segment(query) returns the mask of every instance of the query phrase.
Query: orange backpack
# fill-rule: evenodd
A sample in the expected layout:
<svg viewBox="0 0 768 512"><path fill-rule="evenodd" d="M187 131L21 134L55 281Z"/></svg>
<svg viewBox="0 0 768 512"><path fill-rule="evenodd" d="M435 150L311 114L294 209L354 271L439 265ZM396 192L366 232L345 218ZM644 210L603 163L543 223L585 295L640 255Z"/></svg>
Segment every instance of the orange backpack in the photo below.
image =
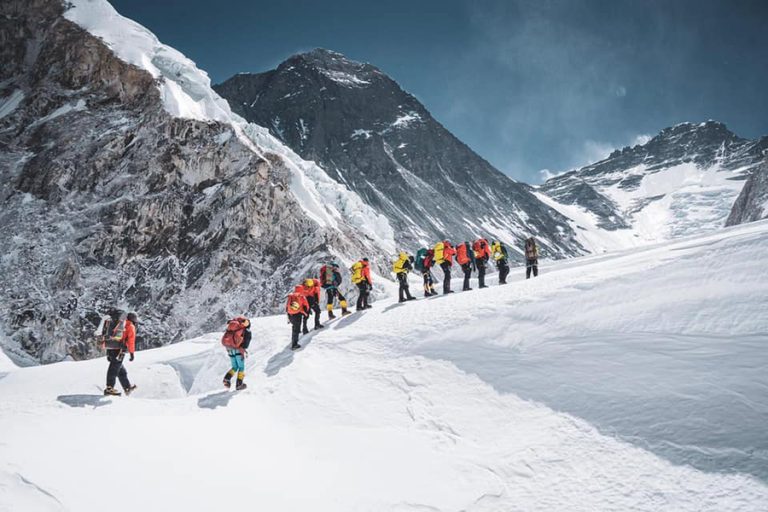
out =
<svg viewBox="0 0 768 512"><path fill-rule="evenodd" d="M299 313L303 311L302 306L302 299L306 300L303 296L296 292L289 294L288 300L286 305L286 309L287 313L292 315Z"/></svg>
<svg viewBox="0 0 768 512"><path fill-rule="evenodd" d="M229 321L225 332L221 341L222 345L228 348L240 348L244 339L244 332L246 327L243 323L243 318L236 318Z"/></svg>
<svg viewBox="0 0 768 512"><path fill-rule="evenodd" d="M471 262L469 257L467 248L467 244L461 242L456 249L456 256L457 262L461 265Z"/></svg>

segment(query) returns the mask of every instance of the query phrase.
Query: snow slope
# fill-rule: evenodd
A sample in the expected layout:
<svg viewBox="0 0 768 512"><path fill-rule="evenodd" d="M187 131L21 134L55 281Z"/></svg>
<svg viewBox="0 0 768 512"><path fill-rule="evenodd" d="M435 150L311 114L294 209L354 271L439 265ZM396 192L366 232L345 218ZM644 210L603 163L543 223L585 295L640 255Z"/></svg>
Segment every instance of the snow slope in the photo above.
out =
<svg viewBox="0 0 768 512"><path fill-rule="evenodd" d="M332 323L302 339L306 349L294 354L286 349L289 329L283 316L254 319L254 338L247 364L249 389L237 394L220 390L220 379L228 365L216 334L155 350L139 352L128 373L140 387L131 398L106 399L99 395L106 366L104 359L13 369L0 382L0 510L101 510L106 502L115 511L164 508L192 511L216 510L223 506L267 510L530 510L764 511L768 502L767 367L768 220L641 250L576 259L543 267L541 277L525 282L516 269L511 284L404 304L380 301L370 310ZM102 483L114 477L118 490Z"/></svg>

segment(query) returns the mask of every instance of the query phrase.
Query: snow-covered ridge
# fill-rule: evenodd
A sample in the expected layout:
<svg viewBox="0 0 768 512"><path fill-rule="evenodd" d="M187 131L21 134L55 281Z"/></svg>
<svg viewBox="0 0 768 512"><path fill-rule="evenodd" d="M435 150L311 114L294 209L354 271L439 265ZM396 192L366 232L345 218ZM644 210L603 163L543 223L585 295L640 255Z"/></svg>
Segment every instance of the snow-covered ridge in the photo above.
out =
<svg viewBox="0 0 768 512"><path fill-rule="evenodd" d="M321 226L339 230L339 222L344 221L369 238L378 241L384 250L394 251L394 233L387 219L368 206L352 191L328 177L324 170L313 163L305 161L269 134L268 130L249 123L231 111L229 104L212 89L208 74L196 67L194 62L175 49L161 43L154 34L139 24L122 16L105 0L70 0L71 7L64 13L65 17L105 42L118 58L145 70L158 80L158 85L166 112L174 116L204 121L214 121L230 124L238 137L258 155L265 149L281 156L293 173L292 191L309 217Z"/></svg>

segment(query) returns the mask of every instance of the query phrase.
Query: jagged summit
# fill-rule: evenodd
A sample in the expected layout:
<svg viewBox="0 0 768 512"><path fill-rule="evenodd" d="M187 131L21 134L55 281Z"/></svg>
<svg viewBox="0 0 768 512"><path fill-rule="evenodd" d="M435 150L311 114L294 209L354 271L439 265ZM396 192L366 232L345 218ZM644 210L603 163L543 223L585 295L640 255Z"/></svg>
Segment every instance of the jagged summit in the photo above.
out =
<svg viewBox="0 0 768 512"><path fill-rule="evenodd" d="M549 256L559 257L583 253L565 218L545 205L531 193L529 187L511 180L470 149L434 119L425 106L375 66L350 60L338 53L321 48L289 58L275 69L256 75L237 75L214 88L229 102L232 109L249 121L269 128L272 133L304 158L317 162L335 179L357 193L372 207L386 216L395 228L396 240L402 247L413 248L447 238L462 241L482 236L501 239L517 248L529 232L537 235Z"/></svg>
<svg viewBox="0 0 768 512"><path fill-rule="evenodd" d="M593 219L597 227L614 232L624 246L628 241L640 244L709 231L722 227L745 180L762 160L762 151L768 142L766 138L755 141L742 138L730 131L724 123L710 120L698 123L686 122L664 129L645 143L617 150L601 161L550 179L539 189L561 204L581 208Z"/></svg>

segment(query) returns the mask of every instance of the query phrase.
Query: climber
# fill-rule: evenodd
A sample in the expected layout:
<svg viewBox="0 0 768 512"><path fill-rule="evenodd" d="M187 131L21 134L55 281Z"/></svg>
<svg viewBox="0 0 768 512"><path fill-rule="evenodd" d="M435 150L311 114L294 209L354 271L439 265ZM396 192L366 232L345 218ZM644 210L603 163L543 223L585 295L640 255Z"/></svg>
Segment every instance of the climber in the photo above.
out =
<svg viewBox="0 0 768 512"><path fill-rule="evenodd" d="M478 278L479 288L483 288L487 287L485 284L486 265L490 258L491 254L490 248L487 239L481 238L474 242L473 247L475 262L478 274Z"/></svg>
<svg viewBox="0 0 768 512"><path fill-rule="evenodd" d="M291 350L296 350L300 348L298 340L302 325L302 320L309 315L310 308L303 290L303 286L297 285L292 293L288 295L286 306L286 310L289 322L292 326Z"/></svg>
<svg viewBox="0 0 768 512"><path fill-rule="evenodd" d="M535 237L531 237L526 240L525 245L526 269L526 279L530 278L532 271L534 277L538 277L538 247L534 238Z"/></svg>
<svg viewBox="0 0 768 512"><path fill-rule="evenodd" d="M443 286L443 294L454 293L450 288L451 282L451 269L453 262L453 257L456 252L448 240L444 240L443 242L438 242L434 248L434 261L440 266L444 273Z"/></svg>
<svg viewBox="0 0 768 512"><path fill-rule="evenodd" d="M325 327L320 323L320 309L319 305L320 295L320 280L313 278L307 278L304 282L302 288L304 294L307 300L310 309L314 314L314 329L317 330ZM308 316L303 317L302 333L305 334L309 333L307 326L308 320Z"/></svg>
<svg viewBox="0 0 768 512"><path fill-rule="evenodd" d="M393 265L393 271L395 272L399 285L399 302L401 303L406 301L415 300L415 298L409 292L408 273L412 270L414 258L406 253L401 251L398 258Z"/></svg>
<svg viewBox="0 0 768 512"><path fill-rule="evenodd" d="M434 263L434 251L431 249L421 248L417 253L414 264L415 269L422 273L423 280L424 296L429 297L438 294L434 289L434 284L435 278L431 271L431 268Z"/></svg>
<svg viewBox="0 0 768 512"><path fill-rule="evenodd" d="M128 378L127 372L123 365L123 361L125 356L126 350L129 354L129 360L134 362L136 327L138 324L136 313L129 313L124 321L118 322L110 338L106 340L105 345L107 357L109 364L104 395L115 396L121 396L120 392L114 388L117 379L118 378L126 396L130 395L136 388L136 384L132 385Z"/></svg>
<svg viewBox="0 0 768 512"><path fill-rule="evenodd" d="M345 298L340 292L339 287L342 281L342 278L338 264L334 262L327 265L323 265L320 270L320 279L322 288L326 290L327 308L329 319L335 319L333 311L334 299L338 299L340 305L342 309L342 317L350 314L347 308L347 302Z"/></svg>
<svg viewBox="0 0 768 512"><path fill-rule="evenodd" d="M506 278L509 273L508 253L504 244L500 241L492 241L491 251L493 255L499 274L499 284L506 284Z"/></svg>
<svg viewBox="0 0 768 512"><path fill-rule="evenodd" d="M356 263L351 267L352 275L352 282L358 287L359 293L357 301L357 311L361 311L372 307L368 302L369 295L372 288L372 281L370 273L370 267L368 258L364 258Z"/></svg>
<svg viewBox="0 0 768 512"><path fill-rule="evenodd" d="M474 255L470 243L465 241L464 243L458 245L456 249L456 259L459 264L460 265L464 275L463 287L463 291L467 291L472 289L470 286L470 279L473 270L476 270L476 265Z"/></svg>
<svg viewBox="0 0 768 512"><path fill-rule="evenodd" d="M231 368L224 376L223 383L226 388L231 388L231 380L233 376L237 375L236 384L236 390L241 390L246 389L247 385L243 382L245 375L245 359L252 335L250 329L250 322L245 316L239 316L230 320L227 324L226 330L221 341L222 345L226 348L231 364Z"/></svg>

